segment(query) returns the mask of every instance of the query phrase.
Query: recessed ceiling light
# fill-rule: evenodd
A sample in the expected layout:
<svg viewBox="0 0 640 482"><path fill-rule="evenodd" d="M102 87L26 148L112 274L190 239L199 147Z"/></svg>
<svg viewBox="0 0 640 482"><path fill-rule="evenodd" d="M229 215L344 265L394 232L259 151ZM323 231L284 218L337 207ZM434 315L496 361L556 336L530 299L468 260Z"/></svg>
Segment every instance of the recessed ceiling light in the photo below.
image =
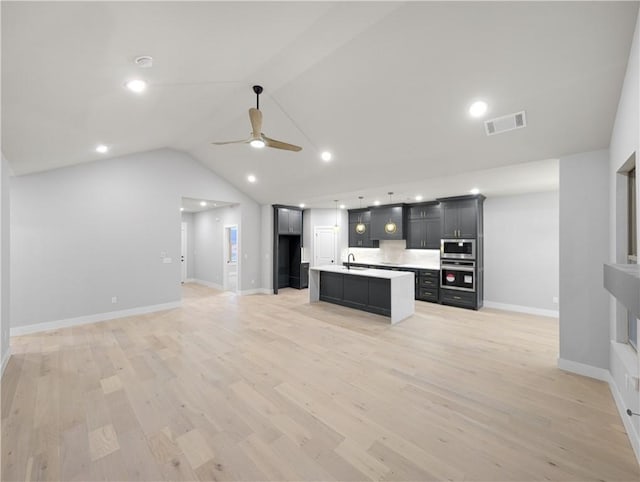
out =
<svg viewBox="0 0 640 482"><path fill-rule="evenodd" d="M475 101L469 108L469 114L474 117L481 117L486 113L488 108L488 104L486 102L482 101Z"/></svg>
<svg viewBox="0 0 640 482"><path fill-rule="evenodd" d="M417 195L416 197L415 195L415 200L417 201L421 201L423 198L423 196L421 195Z"/></svg>
<svg viewBox="0 0 640 482"><path fill-rule="evenodd" d="M379 200L375 200L377 201L374 201L374 205L376 206L380 205L380 201Z"/></svg>
<svg viewBox="0 0 640 482"><path fill-rule="evenodd" d="M136 93L140 93L146 90L147 86L147 82L143 80L139 79L134 79L129 81L128 80L125 84L125 85L128 89Z"/></svg>
<svg viewBox="0 0 640 482"><path fill-rule="evenodd" d="M255 183L257 179L256 178L254 175L248 175L247 180L251 183Z"/></svg>
<svg viewBox="0 0 640 482"><path fill-rule="evenodd" d="M184 211L184 207L181 207L180 210L181 212Z"/></svg>
<svg viewBox="0 0 640 482"><path fill-rule="evenodd" d="M106 153L108 150L108 146L104 145L100 144L102 145L99 145L95 148L96 152L101 153Z"/></svg>
<svg viewBox="0 0 640 482"><path fill-rule="evenodd" d="M208 204L204 201L201 201L200 204L200 206L204 207Z"/></svg>
<svg viewBox="0 0 640 482"><path fill-rule="evenodd" d="M304 208L305 206L305 204L304 203L300 203L299 206L300 208Z"/></svg>
<svg viewBox="0 0 640 482"><path fill-rule="evenodd" d="M340 207L340 209L345 209L345 205L343 204L341 204Z"/></svg>
<svg viewBox="0 0 640 482"><path fill-rule="evenodd" d="M480 192L481 191L477 188L472 188L470 191L470 193L476 195L474 194L479 194Z"/></svg>
<svg viewBox="0 0 640 482"><path fill-rule="evenodd" d="M216 207L217 207L217 203L214 203L213 206Z"/></svg>
<svg viewBox="0 0 640 482"><path fill-rule="evenodd" d="M332 158L332 153L328 151L324 151L321 153L321 157L323 161L327 162L331 160Z"/></svg>
<svg viewBox="0 0 640 482"><path fill-rule="evenodd" d="M265 143L263 140L259 139L254 139L250 141L250 145L255 148L260 149L265 147Z"/></svg>

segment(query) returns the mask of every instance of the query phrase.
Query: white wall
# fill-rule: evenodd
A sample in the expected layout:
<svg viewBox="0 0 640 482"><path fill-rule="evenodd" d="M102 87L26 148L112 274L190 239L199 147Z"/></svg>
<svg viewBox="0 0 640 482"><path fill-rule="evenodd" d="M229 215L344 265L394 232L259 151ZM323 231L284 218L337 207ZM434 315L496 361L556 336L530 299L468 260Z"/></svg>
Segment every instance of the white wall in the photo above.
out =
<svg viewBox="0 0 640 482"><path fill-rule="evenodd" d="M9 165L6 159L2 155L0 167L0 274L0 365L1 363L0 376L3 372L10 354L10 345L9 341L10 325L10 180Z"/></svg>
<svg viewBox="0 0 640 482"><path fill-rule="evenodd" d="M626 210L620 209L626 202L625 196L620 196L617 188L621 180L617 172L632 154L636 152L636 167L639 161L640 133L640 15L637 21L625 77L610 143L608 173L610 195L608 205L610 222L609 229L609 262L624 262L627 246L627 237L623 228L626 223L625 216ZM627 408L640 413L640 393L627 387L625 381L626 375L637 376L640 372L640 357L628 344L618 342L626 339L626 310L617 302L613 296L609 296L609 338L611 342L609 365L612 381L612 391L618 395L624 406L619 408ZM640 462L640 417L629 418L623 415L632 444ZM640 179L636 178L638 183L636 191L640 194ZM640 212L637 222L640 226Z"/></svg>
<svg viewBox="0 0 640 482"><path fill-rule="evenodd" d="M194 278L214 285L223 290L224 278L224 225L240 225L240 207L235 205L199 212L193 214L194 238ZM240 245L243 241L242 232L239 232Z"/></svg>
<svg viewBox="0 0 640 482"><path fill-rule="evenodd" d="M609 258L608 160L609 154L607 150L578 154L560 159L560 265L559 306L560 359L602 369L609 369L609 296L603 286L603 265Z"/></svg>
<svg viewBox="0 0 640 482"><path fill-rule="evenodd" d="M178 151L164 149L13 178L11 188L11 237L12 257L11 326L15 327L175 302L181 299L180 276L180 203L182 197L223 200L240 204L242 241L241 290L251 290L260 280L259 248L260 244L260 209L259 205L186 154ZM161 251L174 260L171 264L162 264L160 256ZM111 303L111 296L119 297L116 305Z"/></svg>
<svg viewBox="0 0 640 482"><path fill-rule="evenodd" d="M260 250L261 258L260 266L261 264L262 281L261 285L264 292L272 293L273 287L273 224L274 218L272 205L261 205L261 246ZM303 227L304 229L304 220Z"/></svg>
<svg viewBox="0 0 640 482"><path fill-rule="evenodd" d="M548 314L557 313L558 305L552 301L554 297L558 297L559 287L559 195L556 191L510 196L487 198L484 204L484 293L485 305L514 305L523 309L542 310Z"/></svg>

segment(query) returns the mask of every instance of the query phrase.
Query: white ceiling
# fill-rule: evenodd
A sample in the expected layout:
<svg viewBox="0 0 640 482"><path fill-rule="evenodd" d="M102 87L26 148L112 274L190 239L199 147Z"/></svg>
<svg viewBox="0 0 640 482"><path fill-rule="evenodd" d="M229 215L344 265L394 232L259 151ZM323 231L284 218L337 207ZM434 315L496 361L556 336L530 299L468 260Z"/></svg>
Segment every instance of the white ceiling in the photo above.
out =
<svg viewBox="0 0 640 482"><path fill-rule="evenodd" d="M532 191L557 187L557 170L549 167L561 155L608 147L638 8L637 2L447 2L276 2L68 2L2 2L2 150L18 175L166 146L184 150L259 202L331 207L333 198L357 204L357 196L380 197L392 189L400 200L421 192L426 196L462 194L476 183L485 194ZM304 146L300 154L270 149L255 150L246 145L212 146L210 141L246 138L250 131L247 110L256 102L250 86L257 82L266 88L261 100L265 135ZM481 121L467 116L468 104L480 97L490 103L489 117L527 110L527 128L487 138ZM129 93L122 84L134 75L147 79L151 86L142 96ZM143 71L133 64L134 57L147 54L154 57L154 68ZM319 151L326 148L335 154L330 164L320 160ZM105 156L93 151L100 142L111 147ZM245 181L249 172L259 179L254 185Z"/></svg>

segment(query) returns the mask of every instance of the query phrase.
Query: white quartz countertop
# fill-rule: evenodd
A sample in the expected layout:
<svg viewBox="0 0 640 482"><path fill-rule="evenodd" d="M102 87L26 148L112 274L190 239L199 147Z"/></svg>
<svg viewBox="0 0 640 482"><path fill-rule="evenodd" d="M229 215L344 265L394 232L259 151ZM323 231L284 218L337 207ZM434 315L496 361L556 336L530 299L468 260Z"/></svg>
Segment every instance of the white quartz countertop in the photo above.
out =
<svg viewBox="0 0 640 482"><path fill-rule="evenodd" d="M325 265L321 266L310 267L310 270L330 272L377 278L391 279L409 276L413 276L413 273L409 272L385 270L386 269L371 269L353 268L349 270L344 266L334 265Z"/></svg>
<svg viewBox="0 0 640 482"><path fill-rule="evenodd" d="M409 268L414 269L435 270L439 270L441 265L437 262L426 264L414 264L410 263L404 264L397 264L378 262L368 262L364 261L362 262L356 261L355 264L363 264L381 266L391 268Z"/></svg>

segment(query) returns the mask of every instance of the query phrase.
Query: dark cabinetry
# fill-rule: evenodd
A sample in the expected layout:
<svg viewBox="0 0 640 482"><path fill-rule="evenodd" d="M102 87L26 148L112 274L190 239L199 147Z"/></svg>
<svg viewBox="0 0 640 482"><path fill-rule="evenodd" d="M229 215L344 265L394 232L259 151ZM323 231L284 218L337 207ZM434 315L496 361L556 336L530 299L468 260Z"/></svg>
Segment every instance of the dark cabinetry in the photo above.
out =
<svg viewBox="0 0 640 482"><path fill-rule="evenodd" d="M274 205L274 233L273 256L273 288L274 294L278 294L278 289L288 287L300 289L308 287L308 274L305 270L305 266L301 261L302 235L302 210L295 207Z"/></svg>
<svg viewBox="0 0 640 482"><path fill-rule="evenodd" d="M371 209L371 240L396 240L405 239L404 220L405 220L404 205L387 205L374 208Z"/></svg>
<svg viewBox="0 0 640 482"><path fill-rule="evenodd" d="M319 299L325 301L390 317L391 311L391 302L390 279L372 278L364 276L327 272L320 272L320 284Z"/></svg>
<svg viewBox="0 0 640 482"><path fill-rule="evenodd" d="M406 249L439 249L442 235L442 212L440 204L436 203L426 203L418 205L412 205L408 210L407 237Z"/></svg>
<svg viewBox="0 0 640 482"><path fill-rule="evenodd" d="M292 235L293 234L302 235L302 211L297 209L278 207L277 210L277 218L278 234Z"/></svg>
<svg viewBox="0 0 640 482"><path fill-rule="evenodd" d="M472 199L450 200L442 201L442 238L476 238L478 234L479 210L478 199L474 198Z"/></svg>
<svg viewBox="0 0 640 482"><path fill-rule="evenodd" d="M375 248L379 247L379 241L371 239L371 211L368 209L349 210L349 247Z"/></svg>
<svg viewBox="0 0 640 482"><path fill-rule="evenodd" d="M417 279L418 289L416 295L416 299L425 301L438 302L439 300L439 284L440 270L420 270Z"/></svg>

